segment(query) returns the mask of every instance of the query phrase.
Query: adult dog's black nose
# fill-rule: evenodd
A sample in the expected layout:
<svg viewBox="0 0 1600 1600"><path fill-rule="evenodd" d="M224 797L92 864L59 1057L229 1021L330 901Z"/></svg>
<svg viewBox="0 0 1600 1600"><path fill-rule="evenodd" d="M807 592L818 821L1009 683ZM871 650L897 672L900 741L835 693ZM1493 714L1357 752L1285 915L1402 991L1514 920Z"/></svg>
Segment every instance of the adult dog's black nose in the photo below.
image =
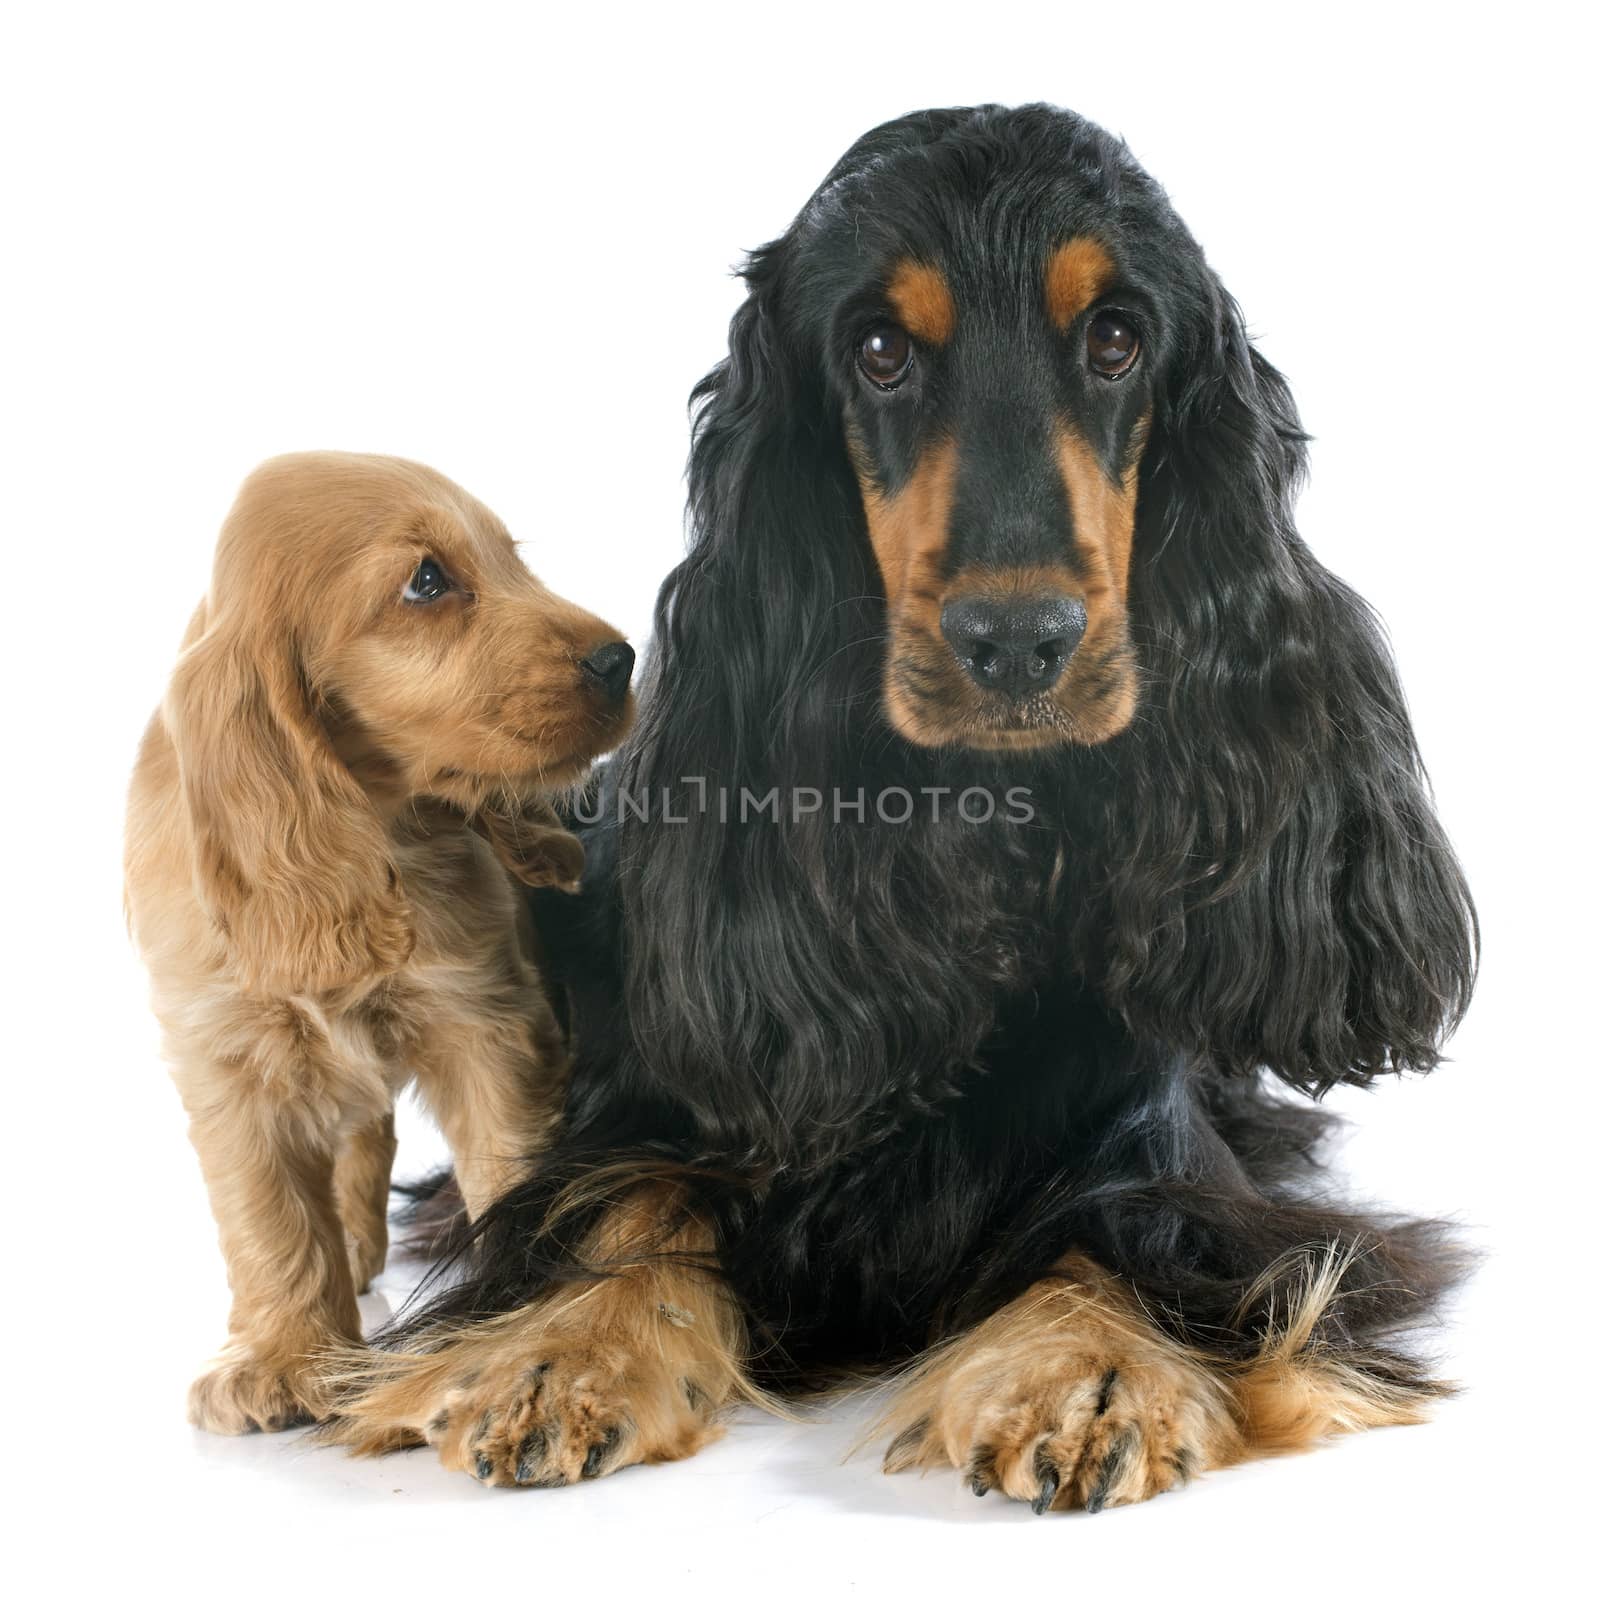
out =
<svg viewBox="0 0 1600 1600"><path fill-rule="evenodd" d="M1088 617L1082 601L1064 596L1039 596L1013 600L972 597L949 602L941 613L941 630L957 658L980 688L1018 698L1042 692L1055 683L1084 636Z"/></svg>
<svg viewBox="0 0 1600 1600"><path fill-rule="evenodd" d="M626 641L615 641L602 646L579 663L583 669L612 701L620 702L626 695L635 661L635 651Z"/></svg>

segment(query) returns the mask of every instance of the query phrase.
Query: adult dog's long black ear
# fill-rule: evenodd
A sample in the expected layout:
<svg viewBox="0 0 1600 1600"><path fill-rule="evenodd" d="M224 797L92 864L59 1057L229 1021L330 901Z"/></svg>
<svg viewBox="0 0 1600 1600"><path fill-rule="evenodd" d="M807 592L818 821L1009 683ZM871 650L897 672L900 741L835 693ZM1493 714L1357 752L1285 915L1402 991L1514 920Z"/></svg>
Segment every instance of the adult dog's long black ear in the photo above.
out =
<svg viewBox="0 0 1600 1600"><path fill-rule="evenodd" d="M1470 996L1476 969L1477 920L1458 865L1436 819L1391 654L1379 623L1365 602L1318 563L1295 533L1291 509L1304 464L1304 437L1285 380L1249 346L1236 304L1207 273L1190 339L1157 406L1142 472L1131 605L1145 678L1137 721L1108 753L1115 772L1100 821L1099 914L1085 920L1084 960L1131 1023L1235 1069L1266 1066L1311 1092L1390 1070L1430 1068Z"/></svg>
<svg viewBox="0 0 1600 1600"><path fill-rule="evenodd" d="M778 755L793 782L827 781L827 758L849 746L838 721L841 709L878 715L874 635L881 633L881 583L865 537L859 486L848 465L839 400L830 395L824 353L831 300L823 264L801 259L823 220L836 210L851 182L893 153L925 144L980 113L955 109L917 113L871 130L843 155L784 236L750 253L742 271L748 293L729 326L729 353L692 391L695 420L689 471L691 550L660 591L656 615L655 679L673 676L676 694L699 695L689 681L727 700L720 708L707 701L706 718L722 712L736 725L739 753L753 769L770 765L759 752ZM656 722L684 723L681 703L669 711L662 698L641 693L644 736L657 733ZM635 736L633 748L649 749L651 740ZM868 644L866 666L854 650Z"/></svg>
<svg viewBox="0 0 1600 1600"><path fill-rule="evenodd" d="M742 272L749 292L729 325L729 353L693 390L695 418L689 473L690 551L659 593L650 681L672 679L674 695L711 696L699 725L727 734L728 754L752 776L765 764L749 741L774 749L814 732L787 724L814 711L815 667L862 627L874 583L859 536L859 492L849 474L837 406L830 402L818 353L798 348L802 333L789 266L796 245L793 231L751 254ZM662 695L644 693L642 734L632 742L653 770L657 742L690 721ZM663 769L663 781L674 781L697 768ZM848 672L850 663L840 662L830 676Z"/></svg>
<svg viewBox="0 0 1600 1600"><path fill-rule="evenodd" d="M787 1152L798 1138L858 1132L861 1106L875 1104L893 1088L881 1046L851 995L860 978L819 898L831 876L817 865L847 834L787 810L797 788L844 786L838 764L856 744L844 730L851 719L876 714L874 637L880 630L878 591L836 402L827 392L820 349L804 327L803 287L790 280L794 232L752 255L744 273L749 291L730 327L729 354L699 386L690 469L691 548L662 588L637 728L619 762L621 785L634 804L618 811L618 856L636 864L617 878L628 942L627 1011L632 1046L653 1080L696 1116L702 1148L731 1150L754 1138L766 1152ZM745 798L770 808L746 822Z"/></svg>

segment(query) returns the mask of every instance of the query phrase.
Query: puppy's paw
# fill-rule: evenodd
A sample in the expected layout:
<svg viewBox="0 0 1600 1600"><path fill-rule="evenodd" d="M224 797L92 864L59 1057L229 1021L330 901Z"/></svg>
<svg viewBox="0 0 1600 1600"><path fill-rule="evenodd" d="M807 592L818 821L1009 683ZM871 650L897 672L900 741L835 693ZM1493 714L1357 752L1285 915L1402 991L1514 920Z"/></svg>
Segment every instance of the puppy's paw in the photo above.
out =
<svg viewBox="0 0 1600 1600"><path fill-rule="evenodd" d="M1050 1509L1101 1509L1146 1500L1209 1468L1238 1459L1239 1435L1223 1382L1202 1364L1149 1340L1088 1351L1071 1337L1023 1339L1016 1349L975 1347L966 1360L948 1361L916 1382L896 1410L903 1427L887 1450L885 1471L940 1465L956 1467L976 1496L996 1489L1041 1514Z"/></svg>
<svg viewBox="0 0 1600 1600"><path fill-rule="evenodd" d="M322 1362L316 1358L259 1358L246 1352L228 1355L194 1382L188 1396L188 1421L205 1431L228 1435L280 1431L314 1422L325 1414L328 1397Z"/></svg>
<svg viewBox="0 0 1600 1600"><path fill-rule="evenodd" d="M576 893L583 873L586 858L580 838L563 826L546 801L533 800L517 810L481 809L472 819L486 838L503 866L529 887L550 887Z"/></svg>

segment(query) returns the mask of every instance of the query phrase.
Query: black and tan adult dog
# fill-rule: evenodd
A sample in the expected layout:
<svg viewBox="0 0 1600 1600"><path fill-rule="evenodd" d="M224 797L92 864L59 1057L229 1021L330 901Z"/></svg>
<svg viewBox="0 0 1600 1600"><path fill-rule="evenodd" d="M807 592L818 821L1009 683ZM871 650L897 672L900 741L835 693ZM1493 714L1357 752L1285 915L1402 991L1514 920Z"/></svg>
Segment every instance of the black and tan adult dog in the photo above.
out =
<svg viewBox="0 0 1600 1600"><path fill-rule="evenodd" d="M879 127L847 153L782 238L752 255L727 357L701 385L691 471L694 546L665 586L641 722L602 794L579 929L559 930L577 1059L563 1131L536 1175L489 1213L463 1280L403 1325L353 1386L334 1434L361 1448L432 1441L447 1462L492 1483L557 1484L695 1451L732 1398L865 1367L908 1364L888 1428L890 1469L939 1463L1043 1509L1131 1503L1211 1468L1353 1428L1414 1419L1440 1387L1392 1343L1449 1278L1445 1243L1430 1228L1329 1209L1309 1190L1323 1114L1289 1094L1433 1065L1473 986L1476 921L1454 858L1435 820L1393 666L1373 614L1302 545L1291 516L1305 443L1285 382L1248 344L1238 311L1159 190L1117 141L1069 113L1037 106L924 112Z"/></svg>

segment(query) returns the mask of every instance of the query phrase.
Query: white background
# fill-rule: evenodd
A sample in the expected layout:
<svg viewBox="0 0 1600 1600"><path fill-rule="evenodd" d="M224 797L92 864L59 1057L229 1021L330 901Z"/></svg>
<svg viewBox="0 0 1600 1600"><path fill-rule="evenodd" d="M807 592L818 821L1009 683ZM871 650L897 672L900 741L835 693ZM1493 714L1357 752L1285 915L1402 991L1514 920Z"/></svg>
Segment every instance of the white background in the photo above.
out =
<svg viewBox="0 0 1600 1600"><path fill-rule="evenodd" d="M12 1592L664 1594L1083 1592L1390 1594L1482 1584L1551 1593L1594 1469L1590 1192L1593 1050L1593 253L1572 217L1592 208L1592 138L1573 8L988 4L599 8L271 6L8 7L0 50L6 706L6 1399ZM1301 524L1320 555L1375 601L1389 622L1443 810L1479 897L1487 936L1480 998L1437 1077L1338 1100L1360 1125L1345 1158L1354 1188L1404 1208L1460 1214L1489 1258L1442 1340L1446 1368L1468 1387L1433 1423L1225 1474L1136 1510L1035 1520L1023 1507L965 1497L952 1475L888 1480L849 1448L851 1415L803 1428L747 1419L699 1459L556 1493L486 1492L426 1455L357 1464L291 1439L211 1440L184 1425L183 1390L222 1332L226 1295L203 1193L120 922L122 788L238 480L263 456L309 446L400 452L433 462L501 511L546 579L644 639L654 590L678 552L687 389L721 353L738 252L777 234L856 134L913 106L1038 98L1073 106L1126 136L1202 240L1319 437ZM423 1166L431 1148L413 1123L401 1167Z"/></svg>

